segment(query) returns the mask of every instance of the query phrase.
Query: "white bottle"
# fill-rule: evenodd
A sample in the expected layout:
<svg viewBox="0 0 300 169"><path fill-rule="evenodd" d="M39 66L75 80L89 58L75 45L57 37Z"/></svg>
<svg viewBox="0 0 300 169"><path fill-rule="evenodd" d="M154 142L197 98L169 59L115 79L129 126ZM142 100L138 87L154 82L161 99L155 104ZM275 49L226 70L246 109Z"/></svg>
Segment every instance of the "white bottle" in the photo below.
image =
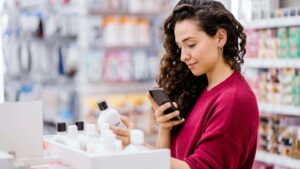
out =
<svg viewBox="0 0 300 169"><path fill-rule="evenodd" d="M131 141L130 145L129 145L125 148L123 152L126 153L134 153L141 152L150 151L150 149L144 146L144 134L141 130L135 129L134 129L130 131L130 139Z"/></svg>
<svg viewBox="0 0 300 169"><path fill-rule="evenodd" d="M108 155L113 154L117 152L116 145L116 140L117 142L116 135L110 130L105 130L107 131L103 131L102 136L102 142L99 144L98 145L96 152L97 155Z"/></svg>
<svg viewBox="0 0 300 169"><path fill-rule="evenodd" d="M97 143L98 140L96 128L95 124L87 124L86 126L86 130L84 134L80 135L79 134L80 144L80 149L84 150L85 151L89 152L93 151L91 149L92 146L89 147L89 151L88 148L88 144L91 143L90 145L96 143Z"/></svg>
<svg viewBox="0 0 300 169"><path fill-rule="evenodd" d="M97 122L100 127L101 123L108 123L113 126L121 127L122 128L126 128L126 127L121 121L121 117L118 111L114 109L110 108L108 108L106 101L102 101L98 103L98 106L100 110L100 114Z"/></svg>
<svg viewBox="0 0 300 169"><path fill-rule="evenodd" d="M109 123L103 122L104 123L100 123L100 141L102 141L103 133L106 131L110 131L110 124Z"/></svg>
<svg viewBox="0 0 300 169"><path fill-rule="evenodd" d="M99 154L100 151L101 153L104 148L105 150L105 145L103 137L104 137L105 133L113 133L110 129L109 123L101 123L99 127L100 127L100 136L99 138L97 137L95 142L88 142L86 145L86 151L89 153L95 154Z"/></svg>
<svg viewBox="0 0 300 169"><path fill-rule="evenodd" d="M78 130L76 125L69 125L68 128L68 135L66 143L66 145L73 148L80 149L80 144L81 146L78 136Z"/></svg>
<svg viewBox="0 0 300 169"><path fill-rule="evenodd" d="M85 151L86 151L90 153L94 153L96 148L96 144L97 145L99 141L98 139L98 135L96 129L95 124L87 124L86 127L86 131L84 135L83 136L82 143L84 152Z"/></svg>
<svg viewBox="0 0 300 169"><path fill-rule="evenodd" d="M53 138L53 140L59 143L64 144L65 144L65 143L67 139L66 134L67 136L66 127L66 123L57 123L57 133Z"/></svg>

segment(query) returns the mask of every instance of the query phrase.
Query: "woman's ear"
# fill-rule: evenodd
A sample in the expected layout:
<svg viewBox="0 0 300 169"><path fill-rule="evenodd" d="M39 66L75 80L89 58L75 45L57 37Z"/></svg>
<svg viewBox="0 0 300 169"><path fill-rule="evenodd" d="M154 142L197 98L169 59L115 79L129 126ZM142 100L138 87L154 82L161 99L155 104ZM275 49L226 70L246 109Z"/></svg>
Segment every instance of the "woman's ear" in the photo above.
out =
<svg viewBox="0 0 300 169"><path fill-rule="evenodd" d="M219 30L218 28L216 35L218 47L223 48L225 45L227 41L227 31L225 29L221 28Z"/></svg>

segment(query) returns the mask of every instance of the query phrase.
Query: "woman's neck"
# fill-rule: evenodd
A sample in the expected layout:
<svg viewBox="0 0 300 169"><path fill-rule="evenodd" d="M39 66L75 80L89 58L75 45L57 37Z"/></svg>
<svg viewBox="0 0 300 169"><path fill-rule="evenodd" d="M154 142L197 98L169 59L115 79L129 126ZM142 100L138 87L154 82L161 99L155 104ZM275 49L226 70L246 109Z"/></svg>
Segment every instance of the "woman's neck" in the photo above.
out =
<svg viewBox="0 0 300 169"><path fill-rule="evenodd" d="M211 71L207 72L206 74L208 81L207 91L208 90L210 90L228 78L234 72L229 65L224 62L223 62L218 66L214 67Z"/></svg>

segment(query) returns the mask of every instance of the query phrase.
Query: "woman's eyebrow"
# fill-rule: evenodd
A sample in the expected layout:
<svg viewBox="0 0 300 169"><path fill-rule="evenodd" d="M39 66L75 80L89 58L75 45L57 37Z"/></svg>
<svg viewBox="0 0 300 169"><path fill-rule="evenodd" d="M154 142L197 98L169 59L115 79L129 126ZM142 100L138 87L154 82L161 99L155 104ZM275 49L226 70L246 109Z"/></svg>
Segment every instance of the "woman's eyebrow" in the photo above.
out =
<svg viewBox="0 0 300 169"><path fill-rule="evenodd" d="M197 37L188 37L184 39L183 38L182 43L183 43L191 39L196 38ZM179 47L179 43L178 42L174 42L178 45Z"/></svg>

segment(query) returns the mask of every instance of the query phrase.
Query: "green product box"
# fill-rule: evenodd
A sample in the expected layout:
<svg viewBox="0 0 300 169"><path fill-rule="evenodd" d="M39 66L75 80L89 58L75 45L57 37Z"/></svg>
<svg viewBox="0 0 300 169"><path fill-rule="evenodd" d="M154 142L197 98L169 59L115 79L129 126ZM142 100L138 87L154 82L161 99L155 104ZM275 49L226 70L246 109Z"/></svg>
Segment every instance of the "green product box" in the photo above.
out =
<svg viewBox="0 0 300 169"><path fill-rule="evenodd" d="M293 47L288 50L287 58L297 58L298 56L298 51L296 47Z"/></svg>
<svg viewBox="0 0 300 169"><path fill-rule="evenodd" d="M290 37L287 39L288 45L290 48L295 47L297 47L297 39L299 39L294 37Z"/></svg>
<svg viewBox="0 0 300 169"><path fill-rule="evenodd" d="M288 36L291 37L299 37L300 35L300 27L296 26L291 26L293 27L289 27L288 30Z"/></svg>
<svg viewBox="0 0 300 169"><path fill-rule="evenodd" d="M288 36L288 31L286 27L281 27L283 28L278 28L277 31L277 37L280 38L287 38Z"/></svg>
<svg viewBox="0 0 300 169"><path fill-rule="evenodd" d="M286 48L287 49L280 49L279 52L279 58L288 58L289 52L290 51Z"/></svg>

